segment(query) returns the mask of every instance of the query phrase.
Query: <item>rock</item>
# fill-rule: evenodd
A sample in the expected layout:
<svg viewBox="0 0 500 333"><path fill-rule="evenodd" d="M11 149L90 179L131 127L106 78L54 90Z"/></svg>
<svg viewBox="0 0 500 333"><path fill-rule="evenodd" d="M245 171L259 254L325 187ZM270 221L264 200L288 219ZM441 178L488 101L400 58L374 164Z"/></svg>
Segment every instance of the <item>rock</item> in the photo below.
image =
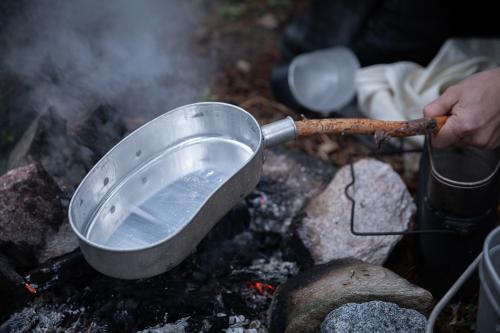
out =
<svg viewBox="0 0 500 333"><path fill-rule="evenodd" d="M29 126L37 114L26 102L26 95L27 87L17 80L9 75L2 73L0 76L0 175L6 171L8 155L18 140Z"/></svg>
<svg viewBox="0 0 500 333"><path fill-rule="evenodd" d="M78 247L78 241L69 223L65 215L65 217L57 232L54 234L49 234L45 240L45 246L42 248L37 257L41 263L45 262L50 259L55 258L73 251Z"/></svg>
<svg viewBox="0 0 500 333"><path fill-rule="evenodd" d="M41 163L47 173L51 175L60 187L64 189L71 189L75 188L93 164L93 153L87 148L80 145L72 138L67 135L66 124L66 120L59 115L55 109L51 108L37 116L36 118L17 143L11 152L8 161L7 166L8 170L37 161Z"/></svg>
<svg viewBox="0 0 500 333"><path fill-rule="evenodd" d="M391 271L383 267L366 263L352 258L335 260L326 264L318 265L291 278L277 289L270 307L268 318L268 324L271 332L301 333L316 332L326 315L333 310L347 303L358 303L376 300L395 303L402 307L414 309L423 313L429 310L432 305L432 295L427 291L410 283Z"/></svg>
<svg viewBox="0 0 500 333"><path fill-rule="evenodd" d="M68 133L70 137L74 138L76 142L88 148L94 153L93 162L96 162L114 146L126 133L126 126L118 110L108 105L101 105L89 112L83 112L73 120L68 123Z"/></svg>
<svg viewBox="0 0 500 333"><path fill-rule="evenodd" d="M82 113L68 121L64 118L53 108L39 114L14 147L10 154L7 165L8 170L36 161L40 162L48 173L53 177L62 189L72 192L93 165L122 138L126 131L125 125L119 113L112 107L105 105L101 105L96 108Z"/></svg>
<svg viewBox="0 0 500 333"><path fill-rule="evenodd" d="M340 170L324 191L310 202L305 211L306 215L298 229L298 234L314 259L315 263L324 263L334 259L349 257L354 257L373 264L383 264L394 247L403 236L356 236L352 234L350 229L351 209L352 204L344 193L346 187L352 180L349 164ZM355 176L355 183L349 190L356 202L354 219L356 231L373 231L377 232L406 230L412 216L416 212L416 207L411 196L401 178L388 164L372 159L362 159L354 164Z"/></svg>
<svg viewBox="0 0 500 333"><path fill-rule="evenodd" d="M7 255L14 267L28 267L36 265L49 259L72 251L78 246L76 238L69 230L66 211L61 202L62 192L50 177L39 164L35 163L15 169L0 177L0 249Z"/></svg>
<svg viewBox="0 0 500 333"><path fill-rule="evenodd" d="M330 312L322 323L320 333L347 333L351 332L364 333L382 332L387 333L425 333L427 319L424 315L412 309L400 308L397 304L376 301L364 303L359 304L351 303L346 304L337 309Z"/></svg>
<svg viewBox="0 0 500 333"><path fill-rule="evenodd" d="M252 215L251 228L262 231L272 231L283 234L289 231L293 218L301 212L309 200L320 193L330 180L335 170L331 165L302 153L281 149L266 150L262 176L256 190L247 199Z"/></svg>

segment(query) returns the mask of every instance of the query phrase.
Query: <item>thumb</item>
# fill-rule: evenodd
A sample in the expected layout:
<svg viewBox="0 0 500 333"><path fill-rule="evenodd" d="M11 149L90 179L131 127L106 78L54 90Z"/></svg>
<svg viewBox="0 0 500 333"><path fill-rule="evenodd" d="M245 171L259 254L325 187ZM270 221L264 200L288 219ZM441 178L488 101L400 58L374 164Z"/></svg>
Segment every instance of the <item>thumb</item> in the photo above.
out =
<svg viewBox="0 0 500 333"><path fill-rule="evenodd" d="M424 107L423 113L424 111L424 116L429 117L443 115L450 113L453 107L458 101L459 97L454 88L448 88L442 95L432 102Z"/></svg>

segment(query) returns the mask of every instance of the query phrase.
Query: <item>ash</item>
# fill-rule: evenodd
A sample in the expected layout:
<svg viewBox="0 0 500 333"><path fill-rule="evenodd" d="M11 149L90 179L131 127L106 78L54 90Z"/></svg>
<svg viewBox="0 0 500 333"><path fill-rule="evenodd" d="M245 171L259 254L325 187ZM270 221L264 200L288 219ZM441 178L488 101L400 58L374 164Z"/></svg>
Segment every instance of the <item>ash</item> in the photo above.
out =
<svg viewBox="0 0 500 333"><path fill-rule="evenodd" d="M229 328L225 329L224 332L229 333L268 333L268 329L264 325L263 323L258 320L251 321L242 315L238 315L229 317Z"/></svg>
<svg viewBox="0 0 500 333"><path fill-rule="evenodd" d="M262 281L275 281L279 283L283 283L291 276L295 275L299 272L299 268L296 262L288 261L283 260L281 251L277 251L269 258L261 258L253 260L251 265L245 268L233 271L233 274L252 274L258 277Z"/></svg>
<svg viewBox="0 0 500 333"><path fill-rule="evenodd" d="M184 333L187 326L188 326L188 322L189 317L187 317L179 320L172 324L167 323L165 324L160 324L153 327L147 328L138 332L139 333Z"/></svg>

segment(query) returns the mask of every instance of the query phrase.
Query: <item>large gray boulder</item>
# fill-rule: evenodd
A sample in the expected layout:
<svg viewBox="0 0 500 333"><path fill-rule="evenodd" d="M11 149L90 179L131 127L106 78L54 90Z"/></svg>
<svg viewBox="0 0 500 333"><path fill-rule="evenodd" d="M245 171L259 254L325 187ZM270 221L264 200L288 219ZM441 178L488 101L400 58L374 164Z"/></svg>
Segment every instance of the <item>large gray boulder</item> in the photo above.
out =
<svg viewBox="0 0 500 333"><path fill-rule="evenodd" d="M311 254L316 264L328 262L333 259L352 257L374 264L383 264L394 247L402 236L356 236L351 233L350 226L352 204L345 195L345 188L352 180L351 170L349 164L340 169L325 190L311 201L306 208L306 216L298 230L298 234ZM416 210L414 202L403 181L390 165L373 159L362 159L354 164L355 183L348 191L356 202L354 219L356 231L373 231L377 232L406 230L412 216Z"/></svg>
<svg viewBox="0 0 500 333"><path fill-rule="evenodd" d="M279 287L275 294L269 312L268 323L272 333L312 333L317 331L326 315L333 310L347 303L361 303L376 300L395 303L402 307L414 309L425 314L432 305L433 298L429 292L409 282L386 268L350 258L346 259L335 260L326 264L316 266L293 277Z"/></svg>
<svg viewBox="0 0 500 333"><path fill-rule="evenodd" d="M327 315L321 326L320 333L349 333L353 332L360 333L424 333L427 321L425 316L415 310L402 308L393 303L377 301L372 301L359 304L351 303L346 304L334 310Z"/></svg>

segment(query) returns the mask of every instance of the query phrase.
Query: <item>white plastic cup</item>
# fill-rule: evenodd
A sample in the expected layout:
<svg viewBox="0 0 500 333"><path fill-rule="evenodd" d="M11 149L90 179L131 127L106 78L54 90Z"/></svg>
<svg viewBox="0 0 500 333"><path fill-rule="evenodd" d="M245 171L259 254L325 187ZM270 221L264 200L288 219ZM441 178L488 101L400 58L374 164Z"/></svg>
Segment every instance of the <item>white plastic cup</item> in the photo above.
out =
<svg viewBox="0 0 500 333"><path fill-rule="evenodd" d="M360 64L355 54L349 49L345 47L333 47L300 55L293 59L288 69L288 84L291 92L296 101L301 105L306 108L326 115L332 111L340 109L351 101L355 94L355 76Z"/></svg>

